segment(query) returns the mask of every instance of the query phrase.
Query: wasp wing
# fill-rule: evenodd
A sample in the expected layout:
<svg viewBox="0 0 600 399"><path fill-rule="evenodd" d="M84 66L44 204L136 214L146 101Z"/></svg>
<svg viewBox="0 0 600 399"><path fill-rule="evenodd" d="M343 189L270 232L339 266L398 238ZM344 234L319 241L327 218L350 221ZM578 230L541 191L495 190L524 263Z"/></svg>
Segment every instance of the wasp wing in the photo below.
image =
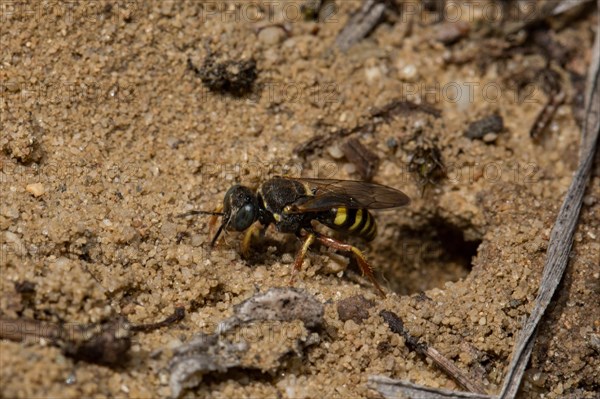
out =
<svg viewBox="0 0 600 399"><path fill-rule="evenodd" d="M400 191L390 187L378 184L361 181L329 179L297 178L279 177L285 179L294 180L304 184L307 189L312 193L312 196L306 196L290 205L288 209L288 213L301 213L327 210L338 207L376 209L392 208L407 205L410 201L409 197Z"/></svg>

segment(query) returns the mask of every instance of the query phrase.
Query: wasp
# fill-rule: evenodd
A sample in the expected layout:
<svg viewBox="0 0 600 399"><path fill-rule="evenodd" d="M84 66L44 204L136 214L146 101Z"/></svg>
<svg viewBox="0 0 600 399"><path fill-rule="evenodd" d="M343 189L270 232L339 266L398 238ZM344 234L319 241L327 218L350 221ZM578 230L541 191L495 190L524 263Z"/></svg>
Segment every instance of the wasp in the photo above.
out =
<svg viewBox="0 0 600 399"><path fill-rule="evenodd" d="M408 204L410 200L408 196L399 190L379 184L360 181L331 179L295 178L277 176L266 181L255 191L243 185L234 185L225 194L222 206L214 212L194 210L180 215L205 214L222 217L222 222L212 240L211 246L215 245L223 230L246 231L241 247L243 256L247 258L253 238L272 224L281 232L293 234L303 241L295 259L290 283L292 283L295 275L301 268L304 259L310 247L315 241L334 249L351 253L355 256L362 273L370 280L382 296L386 296L373 275L373 269L362 252L356 247L328 236L317 231L313 225L317 222L333 230L361 238L368 242L373 240L377 233L376 220L369 210L400 207Z"/></svg>

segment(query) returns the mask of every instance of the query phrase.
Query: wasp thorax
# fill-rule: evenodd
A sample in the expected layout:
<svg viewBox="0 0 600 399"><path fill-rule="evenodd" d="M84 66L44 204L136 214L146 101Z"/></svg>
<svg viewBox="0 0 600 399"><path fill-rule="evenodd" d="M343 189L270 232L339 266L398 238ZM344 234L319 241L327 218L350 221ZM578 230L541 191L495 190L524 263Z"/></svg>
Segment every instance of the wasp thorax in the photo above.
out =
<svg viewBox="0 0 600 399"><path fill-rule="evenodd" d="M227 228L239 231L247 230L258 218L258 209L256 196L252 190L246 187L239 185L235 185L229 189L225 195L223 208L224 218Z"/></svg>

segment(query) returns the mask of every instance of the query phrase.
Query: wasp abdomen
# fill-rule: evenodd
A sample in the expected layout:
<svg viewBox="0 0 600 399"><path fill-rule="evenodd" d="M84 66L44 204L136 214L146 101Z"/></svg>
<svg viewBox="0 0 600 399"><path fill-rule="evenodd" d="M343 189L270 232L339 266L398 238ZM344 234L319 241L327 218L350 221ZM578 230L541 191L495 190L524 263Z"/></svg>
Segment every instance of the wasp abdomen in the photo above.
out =
<svg viewBox="0 0 600 399"><path fill-rule="evenodd" d="M356 209L343 207L333 208L328 219L329 220L322 220L323 223L332 229L345 232L351 235L358 236L368 241L374 240L377 231L375 219L367 209L361 208Z"/></svg>

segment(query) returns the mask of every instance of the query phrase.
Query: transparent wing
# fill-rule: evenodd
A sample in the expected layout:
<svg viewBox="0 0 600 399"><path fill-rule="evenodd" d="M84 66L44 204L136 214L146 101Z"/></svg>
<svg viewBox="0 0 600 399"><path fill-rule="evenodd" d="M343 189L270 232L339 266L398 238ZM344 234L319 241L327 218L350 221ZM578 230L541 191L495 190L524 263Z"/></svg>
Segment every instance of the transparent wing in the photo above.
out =
<svg viewBox="0 0 600 399"><path fill-rule="evenodd" d="M410 201L409 197L399 190L383 185L361 181L330 179L296 178L285 177L280 178L298 181L306 186L311 192L313 196L307 196L290 205L289 213L301 213L327 210L338 207L377 209L393 208L407 205Z"/></svg>

